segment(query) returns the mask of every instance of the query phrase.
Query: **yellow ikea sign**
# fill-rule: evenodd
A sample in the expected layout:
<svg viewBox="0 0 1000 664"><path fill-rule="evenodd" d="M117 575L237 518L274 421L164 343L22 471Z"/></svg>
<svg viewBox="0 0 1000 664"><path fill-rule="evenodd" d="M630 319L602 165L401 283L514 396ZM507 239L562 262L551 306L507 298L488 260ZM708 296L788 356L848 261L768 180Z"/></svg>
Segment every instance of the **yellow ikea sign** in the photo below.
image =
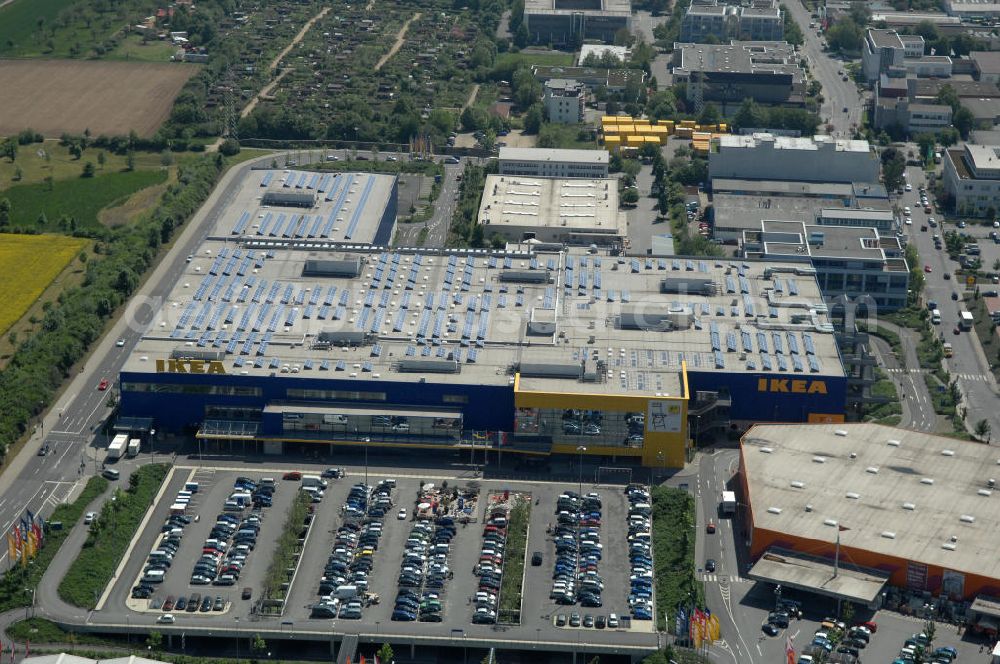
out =
<svg viewBox="0 0 1000 664"><path fill-rule="evenodd" d="M792 379L758 378L758 392L808 394L827 394L828 392L825 381L817 380L798 380Z"/></svg>
<svg viewBox="0 0 1000 664"><path fill-rule="evenodd" d="M209 361L190 359L156 359L156 372L191 374L225 374L226 372L222 361Z"/></svg>

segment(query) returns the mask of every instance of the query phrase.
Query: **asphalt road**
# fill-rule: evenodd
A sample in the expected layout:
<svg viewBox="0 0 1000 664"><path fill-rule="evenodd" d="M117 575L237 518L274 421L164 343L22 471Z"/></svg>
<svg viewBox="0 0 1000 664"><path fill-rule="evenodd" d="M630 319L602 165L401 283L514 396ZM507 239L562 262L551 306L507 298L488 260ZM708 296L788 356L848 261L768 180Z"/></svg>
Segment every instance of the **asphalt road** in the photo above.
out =
<svg viewBox="0 0 1000 664"><path fill-rule="evenodd" d="M910 207L913 214L913 225L905 227L911 242L915 243L924 265L932 270L925 273L924 301L937 301L943 319L937 331L953 345L954 357L944 360L946 368L957 381L964 397L963 404L969 409L966 421L970 427L984 417L991 425L993 431L1000 431L1000 413L997 409L997 388L975 331L954 334L963 305L961 301L952 300L952 294L957 292L960 298L965 294L965 284L955 279L952 274L960 265L950 259L946 251L934 249L933 236L955 228L953 224L947 223L937 214L938 228L923 232L918 229L927 222L928 215L919 206L919 186L926 183L921 168L908 167L907 178L913 189L902 197L900 205ZM945 280L945 274L953 276ZM988 235L984 229L981 234Z"/></svg>
<svg viewBox="0 0 1000 664"><path fill-rule="evenodd" d="M820 113L824 124L828 123L834 126L834 135L839 138L849 138L852 134L852 127L859 125L862 115L861 97L853 80L843 81L840 72L847 63L831 58L821 47L822 38L817 35L816 29L810 29L809 25L812 20L809 13L798 0L784 4L803 32L805 40L800 50L807 60L813 77L822 84L824 100Z"/></svg>
<svg viewBox="0 0 1000 664"><path fill-rule="evenodd" d="M417 237L426 224L428 232L422 246L433 248L443 248L446 243L449 227L455 211L459 194L460 183L457 177L464 171L464 157L459 164L444 164L445 174L443 178L440 194L434 204L434 210L431 219L425 224L398 224L397 229L397 237L394 244L400 247L412 247L417 246Z"/></svg>

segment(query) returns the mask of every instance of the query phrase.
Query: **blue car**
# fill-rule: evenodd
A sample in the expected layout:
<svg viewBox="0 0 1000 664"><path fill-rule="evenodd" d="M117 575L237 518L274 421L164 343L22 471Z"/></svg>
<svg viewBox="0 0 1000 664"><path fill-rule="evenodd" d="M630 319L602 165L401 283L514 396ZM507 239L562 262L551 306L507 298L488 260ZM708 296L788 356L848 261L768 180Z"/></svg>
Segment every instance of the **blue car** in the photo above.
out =
<svg viewBox="0 0 1000 664"><path fill-rule="evenodd" d="M402 609L398 609L393 611L391 618L392 621L416 621L416 615L412 612Z"/></svg>
<svg viewBox="0 0 1000 664"><path fill-rule="evenodd" d="M652 615L648 610L640 608L633 610L632 615L633 619L638 620L652 620Z"/></svg>

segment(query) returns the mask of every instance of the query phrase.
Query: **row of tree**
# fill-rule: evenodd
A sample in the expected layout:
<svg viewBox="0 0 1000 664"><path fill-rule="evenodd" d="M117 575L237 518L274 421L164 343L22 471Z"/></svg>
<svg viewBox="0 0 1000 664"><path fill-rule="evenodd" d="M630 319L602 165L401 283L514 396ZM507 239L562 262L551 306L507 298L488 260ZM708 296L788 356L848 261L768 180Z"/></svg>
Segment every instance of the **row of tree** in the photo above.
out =
<svg viewBox="0 0 1000 664"><path fill-rule="evenodd" d="M176 183L169 186L154 210L131 225L105 230L95 243L94 251L101 258L85 262L85 276L82 286L64 291L58 298L58 305L48 309L37 332L20 344L7 366L0 370L0 456L5 455L8 446L26 432L32 419L37 416L48 406L56 391L69 376L72 367L85 356L90 345L103 333L106 320L125 302L139 284L142 274L152 265L162 244L169 241L175 231L208 197L225 163L221 155L199 159L180 166Z"/></svg>

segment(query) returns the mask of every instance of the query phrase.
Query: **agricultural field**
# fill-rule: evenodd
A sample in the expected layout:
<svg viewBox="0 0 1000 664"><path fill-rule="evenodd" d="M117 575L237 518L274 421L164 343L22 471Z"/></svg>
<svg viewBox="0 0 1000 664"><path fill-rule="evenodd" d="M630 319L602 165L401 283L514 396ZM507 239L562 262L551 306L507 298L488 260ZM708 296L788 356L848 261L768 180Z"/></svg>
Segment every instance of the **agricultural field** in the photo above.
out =
<svg viewBox="0 0 1000 664"><path fill-rule="evenodd" d="M65 180L55 180L50 184L46 183L14 186L0 192L0 199L9 200L11 205L9 227L13 231L22 230L49 232L93 231L100 228L98 213L103 209L123 202L140 190L165 182L169 176L166 169L108 173L91 178L77 178Z"/></svg>
<svg viewBox="0 0 1000 664"><path fill-rule="evenodd" d="M50 138L64 133L81 134L88 128L93 135L124 135L133 130L140 136L151 136L168 116L174 99L189 78L199 70L195 65L82 61L0 60L0 89L6 92L0 96L0 135L12 135L28 126Z"/></svg>
<svg viewBox="0 0 1000 664"><path fill-rule="evenodd" d="M0 283L0 300L6 304L0 311L0 334L5 333L31 306L51 283L88 243L86 240L62 236L42 235L22 235L0 234L0 263L5 269L4 279Z"/></svg>
<svg viewBox="0 0 1000 664"><path fill-rule="evenodd" d="M274 139L335 139L368 142L406 143L412 137L428 131L440 139L455 127L460 110L472 93L477 77L481 79L494 65L495 50L492 35L499 18L499 3L481 3L476 10L465 8L456 11L454 3L437 0L417 7L408 4L373 0L370 11L362 4L339 7L319 21L281 65L292 68L272 93L273 100L262 103L240 125L240 137ZM391 55L401 28L411 19L398 50ZM391 53L376 72L374 66Z"/></svg>

